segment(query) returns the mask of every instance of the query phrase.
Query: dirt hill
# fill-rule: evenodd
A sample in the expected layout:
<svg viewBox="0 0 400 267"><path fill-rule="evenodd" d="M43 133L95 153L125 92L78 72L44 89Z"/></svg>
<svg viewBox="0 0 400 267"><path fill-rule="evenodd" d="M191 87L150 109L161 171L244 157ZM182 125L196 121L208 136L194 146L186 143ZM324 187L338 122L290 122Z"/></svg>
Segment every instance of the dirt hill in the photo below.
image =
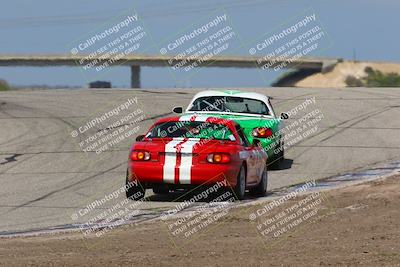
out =
<svg viewBox="0 0 400 267"><path fill-rule="evenodd" d="M370 67L375 70L381 71L383 73L396 73L400 74L400 63L369 62L361 62L345 61L337 64L331 71L323 73L313 73L310 75L305 75L305 77L299 80L292 77L294 75L290 75L284 78L277 82L277 84L284 84L284 86L305 87L313 88L320 87L329 87L334 88L345 87L347 86L345 81L348 76L353 76L358 79L368 76L365 70L366 67Z"/></svg>

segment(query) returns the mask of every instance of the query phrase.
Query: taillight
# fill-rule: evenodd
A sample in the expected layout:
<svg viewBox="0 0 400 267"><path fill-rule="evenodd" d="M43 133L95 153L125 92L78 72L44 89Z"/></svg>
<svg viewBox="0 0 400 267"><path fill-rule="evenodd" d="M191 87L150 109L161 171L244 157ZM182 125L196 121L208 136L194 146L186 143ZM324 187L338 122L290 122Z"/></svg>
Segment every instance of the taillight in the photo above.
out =
<svg viewBox="0 0 400 267"><path fill-rule="evenodd" d="M146 161L150 160L150 153L146 151L143 151L135 150L131 152L131 160L136 161Z"/></svg>
<svg viewBox="0 0 400 267"><path fill-rule="evenodd" d="M268 138L272 136L273 134L272 129L264 127L261 127L253 129L252 134L254 137L261 138Z"/></svg>
<svg viewBox="0 0 400 267"><path fill-rule="evenodd" d="M219 153L215 153L213 154L209 154L207 157L207 161L210 163L229 163L230 161L230 156L229 154Z"/></svg>

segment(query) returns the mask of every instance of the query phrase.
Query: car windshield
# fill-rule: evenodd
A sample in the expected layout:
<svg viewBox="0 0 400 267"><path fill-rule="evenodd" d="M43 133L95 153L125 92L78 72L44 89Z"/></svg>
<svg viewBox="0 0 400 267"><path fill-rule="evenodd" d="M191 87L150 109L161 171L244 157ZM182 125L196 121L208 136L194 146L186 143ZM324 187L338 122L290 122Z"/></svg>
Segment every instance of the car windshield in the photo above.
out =
<svg viewBox="0 0 400 267"><path fill-rule="evenodd" d="M227 140L234 141L235 137L226 125L211 123L207 122L185 121L179 121L177 122L168 122L157 124L145 137L152 138L191 138L210 139L223 140Z"/></svg>
<svg viewBox="0 0 400 267"><path fill-rule="evenodd" d="M197 98L189 109L189 111L205 111L214 112L212 111L221 112L244 113L266 115L270 115L269 111L265 103L259 100L239 97L215 96L209 97L203 97Z"/></svg>

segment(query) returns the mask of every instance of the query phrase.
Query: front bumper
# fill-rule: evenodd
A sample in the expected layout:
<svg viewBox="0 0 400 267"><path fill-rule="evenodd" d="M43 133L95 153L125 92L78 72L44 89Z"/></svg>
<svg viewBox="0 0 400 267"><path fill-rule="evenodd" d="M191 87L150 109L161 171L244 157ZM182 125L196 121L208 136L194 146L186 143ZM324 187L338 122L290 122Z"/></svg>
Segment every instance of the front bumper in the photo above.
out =
<svg viewBox="0 0 400 267"><path fill-rule="evenodd" d="M173 172L173 177L165 177L164 165L158 162L132 161L129 164L130 181L137 179L140 183L149 185L160 184L168 184L173 185L176 187L189 187L193 185L207 185L214 184L218 182L226 182L228 186L235 186L240 168L241 165L233 162L226 164L220 164L202 163L190 166L190 171L186 170L187 175L182 176L181 167L169 167L170 173Z"/></svg>

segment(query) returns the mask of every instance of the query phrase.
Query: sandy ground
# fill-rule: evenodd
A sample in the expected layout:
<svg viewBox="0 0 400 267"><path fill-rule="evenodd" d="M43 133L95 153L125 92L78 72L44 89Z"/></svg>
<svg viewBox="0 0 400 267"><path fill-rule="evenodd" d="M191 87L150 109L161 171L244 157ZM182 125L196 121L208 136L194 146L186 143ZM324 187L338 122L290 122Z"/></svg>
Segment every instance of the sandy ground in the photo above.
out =
<svg viewBox="0 0 400 267"><path fill-rule="evenodd" d="M287 266L400 266L400 211L399 207L400 195L400 175L382 180L322 193L324 200L315 207L317 214L293 228L284 234L275 238L267 239L258 230L256 221L249 222L249 214L263 207L266 203L231 210L222 218L188 239L179 239L172 236L167 227L172 221L157 221L122 227L109 232L102 236L85 238L80 233L24 238L4 239L0 240L0 266L22 266L31 265L35 266L74 265L97 266L101 265L114 266ZM271 216L288 209L310 197L310 194L288 200L270 212Z"/></svg>
<svg viewBox="0 0 400 267"><path fill-rule="evenodd" d="M345 79L349 76L353 76L357 78L361 78L367 75L364 71L366 67L371 67L375 70L378 70L384 73L400 73L400 64L396 63L365 62L359 62L345 61L347 62L338 63L332 71L325 73L317 73L310 76L300 81L295 84L296 87L324 87L335 88L346 87Z"/></svg>

